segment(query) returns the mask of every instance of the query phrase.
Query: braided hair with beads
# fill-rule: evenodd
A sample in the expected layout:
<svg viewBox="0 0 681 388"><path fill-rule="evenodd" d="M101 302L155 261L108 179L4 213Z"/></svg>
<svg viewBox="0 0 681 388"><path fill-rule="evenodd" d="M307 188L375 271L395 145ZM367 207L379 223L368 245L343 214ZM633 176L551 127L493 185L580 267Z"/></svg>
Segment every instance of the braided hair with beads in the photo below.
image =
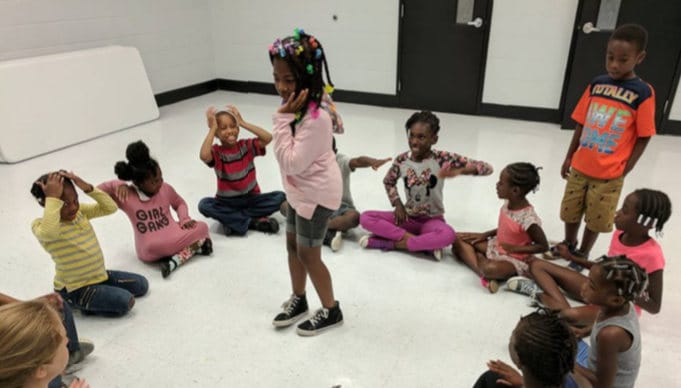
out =
<svg viewBox="0 0 681 388"><path fill-rule="evenodd" d="M642 297L646 297L648 284L649 280L648 275L643 268L624 255L614 256L605 256L605 255L596 260L596 264L601 266L606 280L614 284L618 295L623 297L627 301L633 301Z"/></svg>
<svg viewBox="0 0 681 388"><path fill-rule="evenodd" d="M294 35L281 39L275 40L269 47L269 56L272 63L277 59L284 60L288 65L296 80L296 95L304 89L308 89L308 97L300 112L296 113L296 123L300 121L308 111L316 118L317 112L321 105L325 94L330 95L334 89L333 84L330 78L326 55L321 43L313 36L306 33L301 29L294 29ZM324 80L323 72L326 76L326 84Z"/></svg>
<svg viewBox="0 0 681 388"><path fill-rule="evenodd" d="M639 189L634 192L637 199L636 209L638 214L637 222L646 227L654 228L657 233L661 233L664 225L671 216L672 206L669 197L664 193L658 190L646 189Z"/></svg>
<svg viewBox="0 0 681 388"><path fill-rule="evenodd" d="M576 338L566 323L554 312L547 309L540 309L521 318L514 332L515 340L515 349L521 365L545 386L561 386L567 374L573 371L577 349Z"/></svg>

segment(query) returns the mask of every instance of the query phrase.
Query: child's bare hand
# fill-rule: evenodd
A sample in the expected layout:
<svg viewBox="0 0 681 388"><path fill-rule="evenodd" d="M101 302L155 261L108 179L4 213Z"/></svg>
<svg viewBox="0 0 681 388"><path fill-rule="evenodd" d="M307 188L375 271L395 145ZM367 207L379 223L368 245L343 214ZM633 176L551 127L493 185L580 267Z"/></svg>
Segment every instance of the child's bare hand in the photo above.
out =
<svg viewBox="0 0 681 388"><path fill-rule="evenodd" d="M76 378L69 386L69 388L88 388L91 386L84 379Z"/></svg>
<svg viewBox="0 0 681 388"><path fill-rule="evenodd" d="M465 168L466 167L455 168L447 167L443 167L438 173L438 177L441 178L452 178L462 174L464 172Z"/></svg>
<svg viewBox="0 0 681 388"><path fill-rule="evenodd" d="M237 125L242 126L244 121L238 109L233 105L227 105L226 107L233 113L237 120Z"/></svg>
<svg viewBox="0 0 681 388"><path fill-rule="evenodd" d="M54 172L49 174L45 183L36 180L36 184L44 191L45 197L60 198L63 192L63 178L58 172Z"/></svg>
<svg viewBox="0 0 681 388"><path fill-rule="evenodd" d="M395 219L395 224L398 226L402 225L406 220L407 219L407 215L406 210L402 204L399 201L395 207L394 215Z"/></svg>
<svg viewBox="0 0 681 388"><path fill-rule="evenodd" d="M303 89L299 94L292 93L287 100L278 110L279 113L295 113L300 111L304 105L307 100L308 93L308 89Z"/></svg>
<svg viewBox="0 0 681 388"><path fill-rule="evenodd" d="M128 195L129 189L128 185L124 184L122 184L117 187L116 192L116 197L121 203L125 203L127 199Z"/></svg>
<svg viewBox="0 0 681 388"><path fill-rule="evenodd" d="M590 325L582 327L581 327L570 325L570 328L573 333L577 339L580 339L589 336L592 330L592 326Z"/></svg>
<svg viewBox="0 0 681 388"><path fill-rule="evenodd" d="M469 244L474 245L478 244L478 243L486 241L488 237L486 233L461 233L457 235L458 238Z"/></svg>
<svg viewBox="0 0 681 388"><path fill-rule="evenodd" d="M498 385L499 384L506 385L512 387L523 387L523 379L521 374L515 369L502 361L498 360L492 360L487 363L489 370L496 373L500 375L501 378L496 381Z"/></svg>
<svg viewBox="0 0 681 388"><path fill-rule="evenodd" d="M567 179L570 171L571 159L567 158L566 158L563 163L561 169L561 176L563 179Z"/></svg>
<svg viewBox="0 0 681 388"><path fill-rule="evenodd" d="M568 260L571 256L571 254L566 244L561 243L557 245L556 248L560 256L561 257Z"/></svg>
<svg viewBox="0 0 681 388"><path fill-rule="evenodd" d="M182 230L183 229L191 229L195 227L196 225L196 221L194 220L190 220L181 225Z"/></svg>
<svg viewBox="0 0 681 388"><path fill-rule="evenodd" d="M39 299L45 301L56 309L60 311L63 309L63 300L60 294L54 292L43 296L37 299Z"/></svg>
<svg viewBox="0 0 681 388"><path fill-rule="evenodd" d="M93 190L93 189L92 185L91 185L78 176L72 171L70 171L60 170L59 173L62 177L70 179L75 185L83 191L85 192L89 192Z"/></svg>
<svg viewBox="0 0 681 388"><path fill-rule="evenodd" d="M215 115L217 111L215 107L211 106L207 109L206 113L207 123L209 129L213 129L217 128L217 123Z"/></svg>
<svg viewBox="0 0 681 388"><path fill-rule="evenodd" d="M500 242L500 246L508 253L515 253L516 251L520 246L512 244L505 242Z"/></svg>
<svg viewBox="0 0 681 388"><path fill-rule="evenodd" d="M386 163L392 160L392 158L386 158L384 159L374 159L371 164L371 168L374 170L376 170Z"/></svg>

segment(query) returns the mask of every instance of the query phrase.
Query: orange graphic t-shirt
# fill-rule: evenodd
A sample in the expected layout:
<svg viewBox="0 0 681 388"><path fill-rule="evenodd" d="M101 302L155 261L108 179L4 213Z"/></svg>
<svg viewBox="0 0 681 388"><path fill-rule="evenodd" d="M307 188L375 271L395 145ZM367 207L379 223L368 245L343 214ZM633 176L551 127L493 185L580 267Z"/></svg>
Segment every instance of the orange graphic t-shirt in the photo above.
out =
<svg viewBox="0 0 681 388"><path fill-rule="evenodd" d="M606 74L594 79L587 87L572 114L572 119L583 126L579 146L572 158L571 167L590 177L600 179L612 179L622 176L627 162L639 137L651 137L656 133L655 124L655 95L652 86L637 77L626 80L614 80Z"/></svg>

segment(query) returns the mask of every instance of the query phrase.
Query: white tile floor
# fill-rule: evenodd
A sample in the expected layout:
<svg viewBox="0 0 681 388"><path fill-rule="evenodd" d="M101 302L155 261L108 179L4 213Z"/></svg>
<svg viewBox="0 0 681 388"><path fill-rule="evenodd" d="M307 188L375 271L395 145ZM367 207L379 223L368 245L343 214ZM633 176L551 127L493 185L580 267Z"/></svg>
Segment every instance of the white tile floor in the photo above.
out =
<svg viewBox="0 0 681 388"><path fill-rule="evenodd" d="M212 220L215 256L197 258L164 281L155 267L136 260L128 218L119 213L93 222L110 268L140 272L150 279L150 295L140 299L132 313L120 320L76 316L80 334L95 340L97 349L81 373L95 387L332 387L470 387L492 357L508 361L507 340L519 317L530 312L526 298L504 291L490 296L471 272L453 260L450 253L439 263L408 254L361 250L354 241L347 241L340 252L322 251L333 276L335 292L343 308L346 325L315 338L301 338L291 329L276 331L269 323L290 291L282 234L271 236L253 233L244 238L222 237ZM0 232L0 244L5 250L0 265L1 291L26 299L51 291L52 262L33 237L29 225L42 211L29 194L30 183L43 172L60 168L71 169L94 184L113 177L113 164L123 157L126 144L142 138L163 167L164 177L189 203L193 217L203 219L195 208L200 198L214 194L215 175L198 160L198 150L206 132L204 110L209 104L236 104L246 119L268 128L278 99L272 96L217 92L160 109L162 119L14 165L0 165ZM499 170L512 161L530 161L543 166L541 190L529 197L544 221L545 230L550 239L563 238L557 209L564 188L558 172L571 134L550 124L448 114L439 114L443 127L437 147L493 163L498 173L482 178L463 177L447 182L445 189L446 218L458 230L482 231L495 227L500 202L493 191ZM678 386L681 336L676 325L680 317L681 293L676 283L681 271L676 255L681 249L679 214L674 214L666 227L661 243L668 258L664 307L658 316L642 316L643 362L637 386ZM338 104L346 123L346 134L338 138L339 150L350 155L393 156L407 149L403 124L412 111L347 104ZM678 207L681 187L674 172L681 161L681 137L660 136L655 138L625 184L625 193L642 186L666 191ZM386 166L380 171L360 170L353 174L352 192L360 209L385 209L389 207L381 182ZM281 189L280 177L272 154L257 160L259 181L263 190ZM593 252L605 253L610 236L602 236ZM311 288L309 299L314 309L320 304Z"/></svg>

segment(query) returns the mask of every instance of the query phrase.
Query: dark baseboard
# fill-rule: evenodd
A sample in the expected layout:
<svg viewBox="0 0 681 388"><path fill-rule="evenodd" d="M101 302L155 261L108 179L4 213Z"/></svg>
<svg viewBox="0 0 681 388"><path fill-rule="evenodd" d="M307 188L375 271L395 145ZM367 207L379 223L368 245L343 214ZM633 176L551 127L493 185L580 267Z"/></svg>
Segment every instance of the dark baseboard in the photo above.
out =
<svg viewBox="0 0 681 388"><path fill-rule="evenodd" d="M661 134L680 135L681 135L681 121L677 120L667 120L663 125L663 130L659 132L661 132Z"/></svg>
<svg viewBox="0 0 681 388"><path fill-rule="evenodd" d="M219 85L218 80L212 80L188 86L157 94L154 96L159 107L171 104L195 97L213 92L217 90Z"/></svg>
<svg viewBox="0 0 681 388"><path fill-rule="evenodd" d="M332 97L335 101L387 107L398 107L398 97L391 95L341 90L335 90ZM240 81L225 79L217 79L220 90L276 95L276 91L272 83L249 81Z"/></svg>
<svg viewBox="0 0 681 388"><path fill-rule="evenodd" d="M560 115L558 109L540 108L506 105L482 103L479 109L478 115L524 120L556 123L560 123Z"/></svg>

